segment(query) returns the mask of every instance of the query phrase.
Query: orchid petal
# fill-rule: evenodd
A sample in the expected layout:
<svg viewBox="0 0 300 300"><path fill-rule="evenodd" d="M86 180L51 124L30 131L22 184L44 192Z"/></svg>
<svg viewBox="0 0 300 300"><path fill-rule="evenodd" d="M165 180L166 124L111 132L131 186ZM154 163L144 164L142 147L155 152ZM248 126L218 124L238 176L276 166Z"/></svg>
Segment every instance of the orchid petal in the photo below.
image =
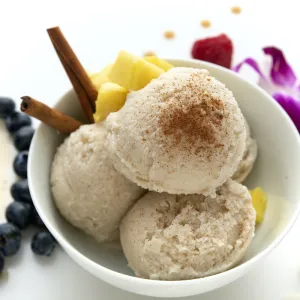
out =
<svg viewBox="0 0 300 300"><path fill-rule="evenodd" d="M246 64L248 65L259 74L262 79L265 79L265 77L263 73L262 73L258 64L253 58L247 58L245 59L233 68L233 71L238 72L244 64Z"/></svg>
<svg viewBox="0 0 300 300"><path fill-rule="evenodd" d="M263 49L264 53L271 56L272 58L272 65L270 73L270 76L273 82L274 83L281 86L293 87L295 85L297 78L293 70L289 64L287 62L281 50L275 47L266 47L264 48Z"/></svg>
<svg viewBox="0 0 300 300"><path fill-rule="evenodd" d="M294 123L300 134L300 102L289 95L277 92L273 94L274 99L278 102L287 113L290 117L291 119Z"/></svg>

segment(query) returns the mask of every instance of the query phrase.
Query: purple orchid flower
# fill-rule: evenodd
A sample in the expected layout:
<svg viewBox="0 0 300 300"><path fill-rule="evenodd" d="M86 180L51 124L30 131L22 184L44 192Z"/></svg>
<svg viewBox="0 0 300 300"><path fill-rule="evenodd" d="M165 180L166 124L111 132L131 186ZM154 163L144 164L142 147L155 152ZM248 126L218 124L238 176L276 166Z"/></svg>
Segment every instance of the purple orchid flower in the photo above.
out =
<svg viewBox="0 0 300 300"><path fill-rule="evenodd" d="M273 61L271 70L270 75L274 83L281 86L293 87L295 84L297 80L296 76L293 70L290 65L286 61L282 51L274 47L267 47L263 48L264 53L271 56Z"/></svg>
<svg viewBox="0 0 300 300"><path fill-rule="evenodd" d="M282 107L287 113L290 117L294 123L300 134L300 101L295 100L294 98L288 95L281 93L275 93L272 95L274 98Z"/></svg>
<svg viewBox="0 0 300 300"><path fill-rule="evenodd" d="M255 59L251 58L247 58L233 68L234 71L238 72L245 63L252 68L260 77L260 85L264 88L271 93L274 98L282 107L287 113L290 117L296 126L300 134L300 94L299 83L297 82L297 78L292 68L287 62L282 51L275 47L263 47L263 52L267 55L271 56L272 62L269 76L264 75L259 65Z"/></svg>

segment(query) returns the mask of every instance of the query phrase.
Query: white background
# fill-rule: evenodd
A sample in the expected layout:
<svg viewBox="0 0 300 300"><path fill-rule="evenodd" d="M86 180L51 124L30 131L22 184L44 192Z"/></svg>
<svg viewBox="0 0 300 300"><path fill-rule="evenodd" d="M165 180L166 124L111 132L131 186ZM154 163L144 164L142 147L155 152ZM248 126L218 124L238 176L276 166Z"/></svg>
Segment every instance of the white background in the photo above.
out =
<svg viewBox="0 0 300 300"><path fill-rule="evenodd" d="M191 45L195 39L224 32L233 39L235 46L235 63L249 55L262 59L261 47L268 45L274 45L282 48L295 70L300 72L299 45L299 35L300 21L297 0L267 0L253 1L223 0L173 1L163 0L117 1L113 0L101 1L64 1L0 0L0 94L14 97L18 101L19 97L27 94L48 104L52 105L63 92L70 88L70 84L58 60L46 33L46 28L59 25L87 70L92 71L100 70L105 64L113 60L120 47L139 55L148 50L155 51L160 57L189 58ZM38 258L31 253L27 237L20 253L7 261L8 275L0 277L0 299L11 300L79 300L108 299L141 300L150 298L134 295L114 288L91 276L80 268L59 248L51 258ZM287 237L262 265L240 280L216 291L188 299L215 300L228 299L235 300L246 299L257 300L300 299L300 219ZM7 167L1 159L0 174L1 185L0 202L0 213L8 199L8 188L12 179L10 162ZM0 127L0 157L10 159L11 147L4 137ZM166 30L173 30L177 37L173 40L165 40L162 33ZM239 5L242 9L241 15L234 15L229 11L233 5ZM199 25L202 19L209 19L213 25L208 29L204 29Z"/></svg>

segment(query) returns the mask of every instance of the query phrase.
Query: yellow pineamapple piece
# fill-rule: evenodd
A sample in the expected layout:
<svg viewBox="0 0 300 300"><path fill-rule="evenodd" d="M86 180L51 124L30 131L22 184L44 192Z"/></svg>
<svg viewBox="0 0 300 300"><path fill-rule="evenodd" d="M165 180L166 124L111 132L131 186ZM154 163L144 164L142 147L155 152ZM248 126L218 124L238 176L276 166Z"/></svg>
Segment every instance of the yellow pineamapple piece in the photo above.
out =
<svg viewBox="0 0 300 300"><path fill-rule="evenodd" d="M96 102L96 111L94 114L94 119L95 123L102 121L112 112L115 112L121 109L125 102L128 91L124 88L117 84L110 82L106 82L101 85L101 86L98 92L98 96Z"/></svg>
<svg viewBox="0 0 300 300"><path fill-rule="evenodd" d="M109 64L100 71L100 72L92 74L90 76L91 79L96 88L99 89L102 84L109 81L108 76L108 74L111 70L113 66L112 64Z"/></svg>
<svg viewBox="0 0 300 300"><path fill-rule="evenodd" d="M111 81L116 83L127 89L132 89L130 88L132 77L133 69L135 64L140 58L127 52L123 50L122 49L119 53L117 58L108 76Z"/></svg>
<svg viewBox="0 0 300 300"><path fill-rule="evenodd" d="M151 80L157 77L164 72L164 70L150 63L143 59L122 50L119 54L108 76L111 81L116 83L120 85L129 90L138 90L142 88L148 84Z"/></svg>
<svg viewBox="0 0 300 300"><path fill-rule="evenodd" d="M143 58L145 59L145 60L157 66L165 71L167 71L172 68L175 67L166 61L161 59L156 56L147 56Z"/></svg>
<svg viewBox="0 0 300 300"><path fill-rule="evenodd" d="M143 59L139 59L135 64L133 70L132 79L130 87L130 89L135 91L144 88L151 80L156 78L160 76L161 74L165 72L164 70L148 62Z"/></svg>
<svg viewBox="0 0 300 300"><path fill-rule="evenodd" d="M259 224L263 221L267 203L267 196L263 189L260 187L258 187L254 189L249 191L252 197L252 203L256 211L256 223Z"/></svg>

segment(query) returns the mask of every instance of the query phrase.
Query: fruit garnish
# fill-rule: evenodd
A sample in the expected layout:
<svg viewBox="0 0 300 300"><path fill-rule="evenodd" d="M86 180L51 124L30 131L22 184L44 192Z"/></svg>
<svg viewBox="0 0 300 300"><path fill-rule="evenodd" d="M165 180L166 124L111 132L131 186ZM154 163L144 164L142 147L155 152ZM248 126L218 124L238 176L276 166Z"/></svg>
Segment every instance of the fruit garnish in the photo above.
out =
<svg viewBox="0 0 300 300"><path fill-rule="evenodd" d="M5 256L11 256L18 252L19 249L21 244L21 233L19 229L14 225L9 223L3 223L5 224L0 224L0 253L1 253Z"/></svg>
<svg viewBox="0 0 300 300"><path fill-rule="evenodd" d="M28 155L28 151L22 151L18 153L14 160L13 165L14 170L16 174L22 178L27 178L27 167Z"/></svg>
<svg viewBox="0 0 300 300"><path fill-rule="evenodd" d="M115 83L109 82L107 82L102 84L98 92L98 96L96 102L96 111L94 114L94 120L96 123L101 121L105 119L111 112L115 112L122 108L126 100L128 90L127 90L121 86Z"/></svg>
<svg viewBox="0 0 300 300"><path fill-rule="evenodd" d="M231 8L231 12L234 14L240 14L242 10L241 11L241 7L238 6L234 6Z"/></svg>
<svg viewBox="0 0 300 300"><path fill-rule="evenodd" d="M154 51L148 50L150 51L146 51L143 55L144 57L151 56L156 56L156 53Z"/></svg>
<svg viewBox="0 0 300 300"><path fill-rule="evenodd" d="M11 114L6 118L5 119L5 124L7 129L10 133L14 133L15 132L19 129L24 126L28 126L32 124L31 118L27 115L23 113L18 112L14 112Z"/></svg>
<svg viewBox="0 0 300 300"><path fill-rule="evenodd" d="M211 27L211 22L208 20L202 20L200 23L200 24L203 28L207 28Z"/></svg>
<svg viewBox="0 0 300 300"><path fill-rule="evenodd" d="M156 78L164 72L164 70L150 63L143 59L122 50L119 54L113 66L111 71L108 75L109 79L113 82L118 84L123 87L129 90L138 90L142 88L150 82L151 80Z"/></svg>
<svg viewBox="0 0 300 300"><path fill-rule="evenodd" d="M254 189L249 191L252 197L252 202L254 207L256 211L256 223L259 224L263 222L266 207L267 203L267 196L263 189L260 187L258 187Z"/></svg>
<svg viewBox="0 0 300 300"><path fill-rule="evenodd" d="M15 103L11 98L5 97L0 97L0 118L5 118L12 114L14 112L15 108Z"/></svg>
<svg viewBox="0 0 300 300"><path fill-rule="evenodd" d="M57 244L56 240L54 238L49 231L43 231L38 233L33 236L31 244L31 248L34 253L38 255L49 256L51 255Z"/></svg>
<svg viewBox="0 0 300 300"><path fill-rule="evenodd" d="M130 87L130 89L135 91L139 90L143 88L152 80L160 76L161 74L165 72L164 70L149 62L143 59L139 59L134 65L133 70Z"/></svg>
<svg viewBox="0 0 300 300"><path fill-rule="evenodd" d="M11 195L15 201L22 202L24 202L32 204L32 201L30 193L27 179L23 179L16 182L12 185L10 190L11 194Z"/></svg>
<svg viewBox="0 0 300 300"><path fill-rule="evenodd" d="M174 39L175 37L175 32L170 30L168 30L164 32L164 37L167 39Z"/></svg>
<svg viewBox="0 0 300 300"><path fill-rule="evenodd" d="M8 222L13 224L17 226L20 229L25 229L30 223L32 206L28 203L13 201L6 209L6 218Z"/></svg>
<svg viewBox="0 0 300 300"><path fill-rule="evenodd" d="M19 151L28 150L30 146L34 133L34 129L30 126L24 126L15 132L15 133L13 137L14 144L17 150Z"/></svg>
<svg viewBox="0 0 300 300"><path fill-rule="evenodd" d="M213 63L227 68L231 67L232 56L233 52L233 44L229 37L224 34L222 34L215 37L211 37L195 41L192 50L192 56L193 58Z"/></svg>
<svg viewBox="0 0 300 300"><path fill-rule="evenodd" d="M160 59L156 56L147 56L143 58L145 59L145 60L157 66L165 71L167 71L172 68L175 67L166 61L161 59Z"/></svg>
<svg viewBox="0 0 300 300"><path fill-rule="evenodd" d="M118 55L110 73L109 72L108 76L111 81L116 83L127 89L129 89L131 84L131 80L133 71L133 66L139 59L140 58L127 52L123 50L121 50Z"/></svg>
<svg viewBox="0 0 300 300"><path fill-rule="evenodd" d="M104 69L100 72L90 76L94 84L98 89L98 96L96 102L96 111L93 116L96 123L104 120L111 112L115 112L121 109L125 102L129 90L135 91L143 88L153 79L157 78L163 73L173 67L171 64L154 56L145 57L144 59L122 50L119 53L115 63L104 68Z"/></svg>
<svg viewBox="0 0 300 300"><path fill-rule="evenodd" d="M109 81L108 76L108 75L111 70L113 66L112 64L109 64L100 71L101 72L91 74L90 77L93 83L98 90L102 84Z"/></svg>

